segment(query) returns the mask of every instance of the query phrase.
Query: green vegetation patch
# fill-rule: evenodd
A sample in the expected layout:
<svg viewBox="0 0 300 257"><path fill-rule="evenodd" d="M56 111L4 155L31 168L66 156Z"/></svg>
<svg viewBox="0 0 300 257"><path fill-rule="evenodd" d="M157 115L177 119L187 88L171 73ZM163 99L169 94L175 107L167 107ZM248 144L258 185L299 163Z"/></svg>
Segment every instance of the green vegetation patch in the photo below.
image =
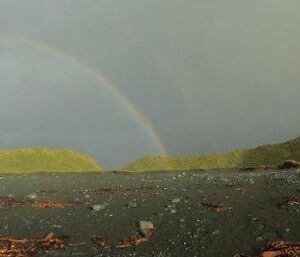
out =
<svg viewBox="0 0 300 257"><path fill-rule="evenodd" d="M289 159L300 161L300 137L299 137L284 143L260 146L254 149L246 150L238 150L227 153L216 153L201 155L168 156L151 156L142 158L124 167L124 171L145 171L168 170L202 169L236 168L245 167L272 166L278 166L283 161Z"/></svg>
<svg viewBox="0 0 300 257"><path fill-rule="evenodd" d="M0 150L0 172L16 172L18 173L27 172L75 172L100 171L101 169L97 164L94 159L86 155L67 149L34 148L23 148L25 149L7 150Z"/></svg>

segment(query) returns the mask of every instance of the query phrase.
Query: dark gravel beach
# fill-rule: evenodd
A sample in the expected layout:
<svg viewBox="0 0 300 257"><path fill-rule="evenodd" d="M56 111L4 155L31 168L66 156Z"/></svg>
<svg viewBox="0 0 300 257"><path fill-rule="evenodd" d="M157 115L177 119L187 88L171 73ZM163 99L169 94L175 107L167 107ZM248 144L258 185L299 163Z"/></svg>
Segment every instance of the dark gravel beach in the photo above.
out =
<svg viewBox="0 0 300 257"><path fill-rule="evenodd" d="M300 170L287 171L239 172L162 172L133 174L119 173L98 174L94 173L42 174L16 175L0 175L0 195L2 199L0 221L1 237L26 238L41 238L49 232L59 235L69 236L66 248L61 250L53 249L39 252L36 256L66 257L75 256L83 257L102 256L135 256L139 257L204 256L211 257L258 256L262 247L271 240L282 240L294 242L300 241ZM139 221L145 221L155 226L154 233L138 245L132 245L122 248L112 247L106 250L95 238L103 238L115 245L127 238L141 238ZM62 208L49 208L35 203L46 202L73 203Z"/></svg>

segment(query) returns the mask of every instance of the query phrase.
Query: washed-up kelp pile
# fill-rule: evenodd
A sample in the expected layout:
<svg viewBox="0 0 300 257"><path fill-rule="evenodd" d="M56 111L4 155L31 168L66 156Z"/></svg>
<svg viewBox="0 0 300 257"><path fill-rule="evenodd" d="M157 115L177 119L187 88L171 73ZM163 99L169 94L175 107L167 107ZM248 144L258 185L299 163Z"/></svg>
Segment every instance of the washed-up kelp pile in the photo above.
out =
<svg viewBox="0 0 300 257"><path fill-rule="evenodd" d="M46 250L51 248L58 249L62 249L66 247L65 236L55 236L54 233L48 233L44 238L40 239L31 239L33 238L27 239L28 238L22 239L0 237L0 257L29 257L43 250Z"/></svg>
<svg viewBox="0 0 300 257"><path fill-rule="evenodd" d="M300 243L293 243L282 241L272 241L262 248L261 252L258 257L299 257L300 255ZM234 257L251 257L246 255L242 254L235 254Z"/></svg>
<svg viewBox="0 0 300 257"><path fill-rule="evenodd" d="M112 243L108 240L100 237L96 237L94 240L98 245L107 250L110 250L114 248L127 248L133 246L137 246L142 244L145 242L149 241L152 237L154 233L155 229L155 226L150 222L145 222L145 221L141 224L145 223L147 225L140 225L145 228L141 228L141 234L138 236L134 236L127 238L125 238L118 242L114 244Z"/></svg>
<svg viewBox="0 0 300 257"><path fill-rule="evenodd" d="M0 207L2 208L24 206L29 206L39 208L65 208L85 203L84 202L84 200L76 200L72 202L62 202L46 200L20 200L16 199L13 197L0 197Z"/></svg>

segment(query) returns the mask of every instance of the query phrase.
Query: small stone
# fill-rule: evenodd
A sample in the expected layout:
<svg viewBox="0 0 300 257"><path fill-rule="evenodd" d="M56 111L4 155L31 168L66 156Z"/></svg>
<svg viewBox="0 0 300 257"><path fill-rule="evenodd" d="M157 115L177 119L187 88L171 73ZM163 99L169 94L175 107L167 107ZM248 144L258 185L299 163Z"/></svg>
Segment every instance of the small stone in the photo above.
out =
<svg viewBox="0 0 300 257"><path fill-rule="evenodd" d="M31 199L35 199L39 196L35 193L32 193L26 196Z"/></svg>
<svg viewBox="0 0 300 257"><path fill-rule="evenodd" d="M261 224L261 225L258 226L258 230L264 230L265 228L265 226Z"/></svg>
<svg viewBox="0 0 300 257"><path fill-rule="evenodd" d="M148 221L140 221L139 223L139 227L140 231L142 234L146 234L146 231L149 230L154 229L154 224L152 222Z"/></svg>
<svg viewBox="0 0 300 257"><path fill-rule="evenodd" d="M175 209L171 209L170 212L171 214L175 214L177 211Z"/></svg>
<svg viewBox="0 0 300 257"><path fill-rule="evenodd" d="M220 231L218 230L216 230L212 232L212 236L216 236L220 234Z"/></svg>
<svg viewBox="0 0 300 257"><path fill-rule="evenodd" d="M7 197L11 199L15 198L15 195L13 194L8 194L8 196Z"/></svg>
<svg viewBox="0 0 300 257"><path fill-rule="evenodd" d="M263 237L261 236L257 236L256 239L257 242L263 241Z"/></svg>
<svg viewBox="0 0 300 257"><path fill-rule="evenodd" d="M173 203L179 203L181 201L180 198L176 198L171 201Z"/></svg>
<svg viewBox="0 0 300 257"><path fill-rule="evenodd" d="M97 212L105 209L107 207L105 205L101 204L96 204L92 206L92 209Z"/></svg>
<svg viewBox="0 0 300 257"><path fill-rule="evenodd" d="M55 228L61 228L63 226L58 224L54 224L50 227Z"/></svg>
<svg viewBox="0 0 300 257"><path fill-rule="evenodd" d="M137 208L138 206L139 205L135 202L131 202L127 204L127 207L130 208Z"/></svg>

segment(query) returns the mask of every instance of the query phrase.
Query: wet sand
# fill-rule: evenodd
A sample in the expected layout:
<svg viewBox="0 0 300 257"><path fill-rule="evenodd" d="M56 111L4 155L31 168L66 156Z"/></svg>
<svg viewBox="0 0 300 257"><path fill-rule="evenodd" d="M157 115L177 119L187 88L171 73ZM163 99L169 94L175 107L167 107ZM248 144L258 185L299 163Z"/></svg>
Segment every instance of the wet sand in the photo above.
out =
<svg viewBox="0 0 300 257"><path fill-rule="evenodd" d="M21 200L48 200L61 202L85 201L81 204L60 209L35 208L31 206L0 206L0 236L24 238L40 238L50 231L58 235L69 235L67 248L63 250L51 250L42 252L35 256L64 257L77 256L81 257L104 256L129 256L146 257L197 256L230 257L238 253L247 256L258 256L260 250L268 241L275 240L300 241L300 205L296 203L279 205L281 197L300 197L300 171L288 171L240 172L166 172L128 174L120 173L98 174L94 173L82 174L63 174L59 173L20 175L0 175L0 196L7 196ZM114 243L138 234L137 221L151 221L156 227L153 237L143 244L122 249L104 249L92 240L95 236L104 238ZM90 208L94 205L101 205L102 210L96 211Z"/></svg>

